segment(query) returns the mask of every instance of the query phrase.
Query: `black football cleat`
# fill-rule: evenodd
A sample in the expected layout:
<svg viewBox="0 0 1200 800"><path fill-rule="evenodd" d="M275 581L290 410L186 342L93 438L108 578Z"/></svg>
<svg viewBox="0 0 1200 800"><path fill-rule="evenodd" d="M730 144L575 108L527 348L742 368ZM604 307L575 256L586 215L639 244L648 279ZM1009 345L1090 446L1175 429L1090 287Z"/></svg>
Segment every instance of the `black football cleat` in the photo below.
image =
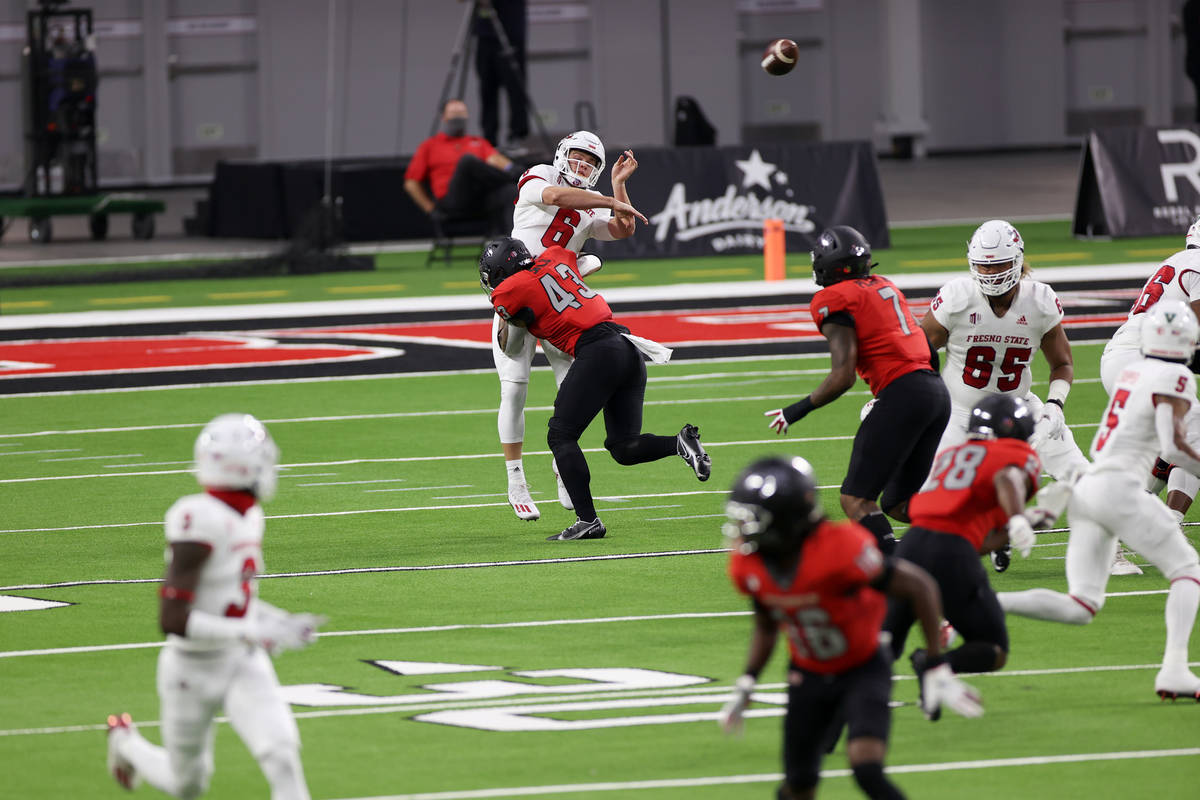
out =
<svg viewBox="0 0 1200 800"><path fill-rule="evenodd" d="M993 566L994 571L998 573L1002 573L1007 570L1011 563L1011 546L1006 544L1003 548L991 551L990 556Z"/></svg>
<svg viewBox="0 0 1200 800"><path fill-rule="evenodd" d="M557 541L591 539L600 539L606 535L606 528L598 518L592 521L577 520L575 523L558 534L548 537L546 541Z"/></svg>
<svg viewBox="0 0 1200 800"><path fill-rule="evenodd" d="M928 665L927 651L922 648L913 651L910 657L910 661L917 679L920 699L919 706L929 721L937 722L940 719L941 711L940 707L931 713L925 711L925 707L923 695L923 677Z"/></svg>
<svg viewBox="0 0 1200 800"><path fill-rule="evenodd" d="M677 436L677 452L694 471L699 481L707 481L711 473L711 459L700 443L700 437L698 429L694 425L686 424Z"/></svg>

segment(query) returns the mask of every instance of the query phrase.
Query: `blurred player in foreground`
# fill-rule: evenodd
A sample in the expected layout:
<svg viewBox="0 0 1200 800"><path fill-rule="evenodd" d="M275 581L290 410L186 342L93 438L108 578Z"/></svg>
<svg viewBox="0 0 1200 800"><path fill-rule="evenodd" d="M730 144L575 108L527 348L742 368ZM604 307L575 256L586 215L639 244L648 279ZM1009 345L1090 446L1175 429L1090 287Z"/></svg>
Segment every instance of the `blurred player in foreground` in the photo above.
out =
<svg viewBox="0 0 1200 800"><path fill-rule="evenodd" d="M299 731L279 686L270 655L312 644L323 618L309 614L290 614L257 598L256 575L262 572L263 512L259 503L274 496L279 451L263 425L251 415L226 413L205 426L195 443L196 476L205 492L182 497L167 513L168 564L160 593L160 623L168 638L159 656L157 677L163 746L153 745L136 730L128 713L108 717L108 770L122 786L131 790L141 780L177 798L196 798L207 790L214 767L215 718L222 710L259 764L270 786L272 800L306 800L310 797L301 765Z"/></svg>
<svg viewBox="0 0 1200 800"><path fill-rule="evenodd" d="M1166 642L1162 666L1155 679L1155 690L1162 698L1193 697L1200 701L1200 679L1188 669L1188 644L1200 601L1200 558L1161 499L1145 491L1145 478L1158 454L1194 474L1200 474L1200 455L1187 441L1184 419L1196 404L1196 382L1187 364L1195 349L1200 328L1190 306L1178 300L1162 300L1146 313L1141 326L1141 360L1126 364L1115 378L1112 395L1091 446L1092 464L1075 485L1068 506L1070 529L1066 558L1067 595L1042 588L998 595L1005 612L1040 619L1075 624L1089 624L1104 604L1109 565L1120 540L1143 556L1170 581L1165 610Z"/></svg>
<svg viewBox="0 0 1200 800"><path fill-rule="evenodd" d="M737 590L750 596L754 611L754 627L744 674L736 680L732 698L721 711L720 722L726 733L739 732L759 675L768 662L781 630L789 642L788 700L784 726L785 781L776 795L783 800L814 798L822 756L844 722L848 729L847 756L858 786L870 798L904 798L883 772L890 722L891 654L879 638L889 596L911 604L926 636L928 658L921 679L921 703L926 714L934 714L945 704L964 716L977 717L984 712L977 692L957 678L939 653L938 636L941 608L937 587L926 572L902 559L882 555L871 533L855 522L829 522L818 503L813 470L805 459L772 457L752 462L734 482L728 501L725 533L733 547L729 570Z"/></svg>

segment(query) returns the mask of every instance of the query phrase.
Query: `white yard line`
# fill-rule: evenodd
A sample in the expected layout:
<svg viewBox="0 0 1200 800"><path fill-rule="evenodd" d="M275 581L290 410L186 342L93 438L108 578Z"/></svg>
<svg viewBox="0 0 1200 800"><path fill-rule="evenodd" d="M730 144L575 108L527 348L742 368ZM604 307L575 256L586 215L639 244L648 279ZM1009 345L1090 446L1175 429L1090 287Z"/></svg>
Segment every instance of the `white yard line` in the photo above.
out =
<svg viewBox="0 0 1200 800"><path fill-rule="evenodd" d="M780 782L782 774L771 773L672 779L531 786L492 789L385 795L345 799L350 800L483 800L487 798L523 797L543 795L686 788ZM1200 748L1073 754L887 766L884 771L890 774L902 774L1032 766L1055 764L1194 756L1200 754ZM850 769L821 770L821 778L843 778L853 775Z"/></svg>

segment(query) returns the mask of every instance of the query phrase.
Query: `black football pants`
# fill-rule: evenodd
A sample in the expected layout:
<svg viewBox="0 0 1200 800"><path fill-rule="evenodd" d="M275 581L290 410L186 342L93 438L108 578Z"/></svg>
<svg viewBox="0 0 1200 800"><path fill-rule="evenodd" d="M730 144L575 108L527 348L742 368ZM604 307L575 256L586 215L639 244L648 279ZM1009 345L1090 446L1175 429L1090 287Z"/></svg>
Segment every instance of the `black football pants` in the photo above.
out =
<svg viewBox="0 0 1200 800"><path fill-rule="evenodd" d="M435 208L449 219L485 217L488 221L489 236L508 236L512 229L514 204L518 193L516 180L518 176L495 167L471 154L464 154L459 161L444 196L437 201Z"/></svg>
<svg viewBox="0 0 1200 800"><path fill-rule="evenodd" d="M574 361L559 388L548 430L547 442L556 460L559 473L570 496L579 519L589 521L597 517L590 489L590 472L578 440L594 418L603 410L606 433L605 447L619 464L630 465L652 461L677 454L676 437L641 433L643 404L646 381L646 370L643 356L630 341L620 334L614 333L589 341L577 348Z"/></svg>

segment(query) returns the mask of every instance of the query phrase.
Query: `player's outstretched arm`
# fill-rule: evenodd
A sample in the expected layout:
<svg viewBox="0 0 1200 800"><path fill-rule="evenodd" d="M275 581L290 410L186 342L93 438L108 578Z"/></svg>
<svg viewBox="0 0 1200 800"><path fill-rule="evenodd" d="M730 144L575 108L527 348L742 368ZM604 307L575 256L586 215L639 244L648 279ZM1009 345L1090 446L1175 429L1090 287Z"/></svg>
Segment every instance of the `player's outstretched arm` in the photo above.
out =
<svg viewBox="0 0 1200 800"><path fill-rule="evenodd" d="M856 379L855 367L857 363L858 347L856 332L849 326L831 322L822 325L822 332L829 341L831 357L831 371L811 394L797 402L786 407L763 412L770 419L768 426L778 434L786 433L789 427L817 408L832 402L852 387Z"/></svg>
<svg viewBox="0 0 1200 800"><path fill-rule="evenodd" d="M743 727L743 715L749 704L758 676L769 660L773 652L778 633L778 626L766 608L756 603L754 619L755 623L744 673L735 682L734 691L730 699L720 711L719 722L722 729L726 734L739 734Z"/></svg>

